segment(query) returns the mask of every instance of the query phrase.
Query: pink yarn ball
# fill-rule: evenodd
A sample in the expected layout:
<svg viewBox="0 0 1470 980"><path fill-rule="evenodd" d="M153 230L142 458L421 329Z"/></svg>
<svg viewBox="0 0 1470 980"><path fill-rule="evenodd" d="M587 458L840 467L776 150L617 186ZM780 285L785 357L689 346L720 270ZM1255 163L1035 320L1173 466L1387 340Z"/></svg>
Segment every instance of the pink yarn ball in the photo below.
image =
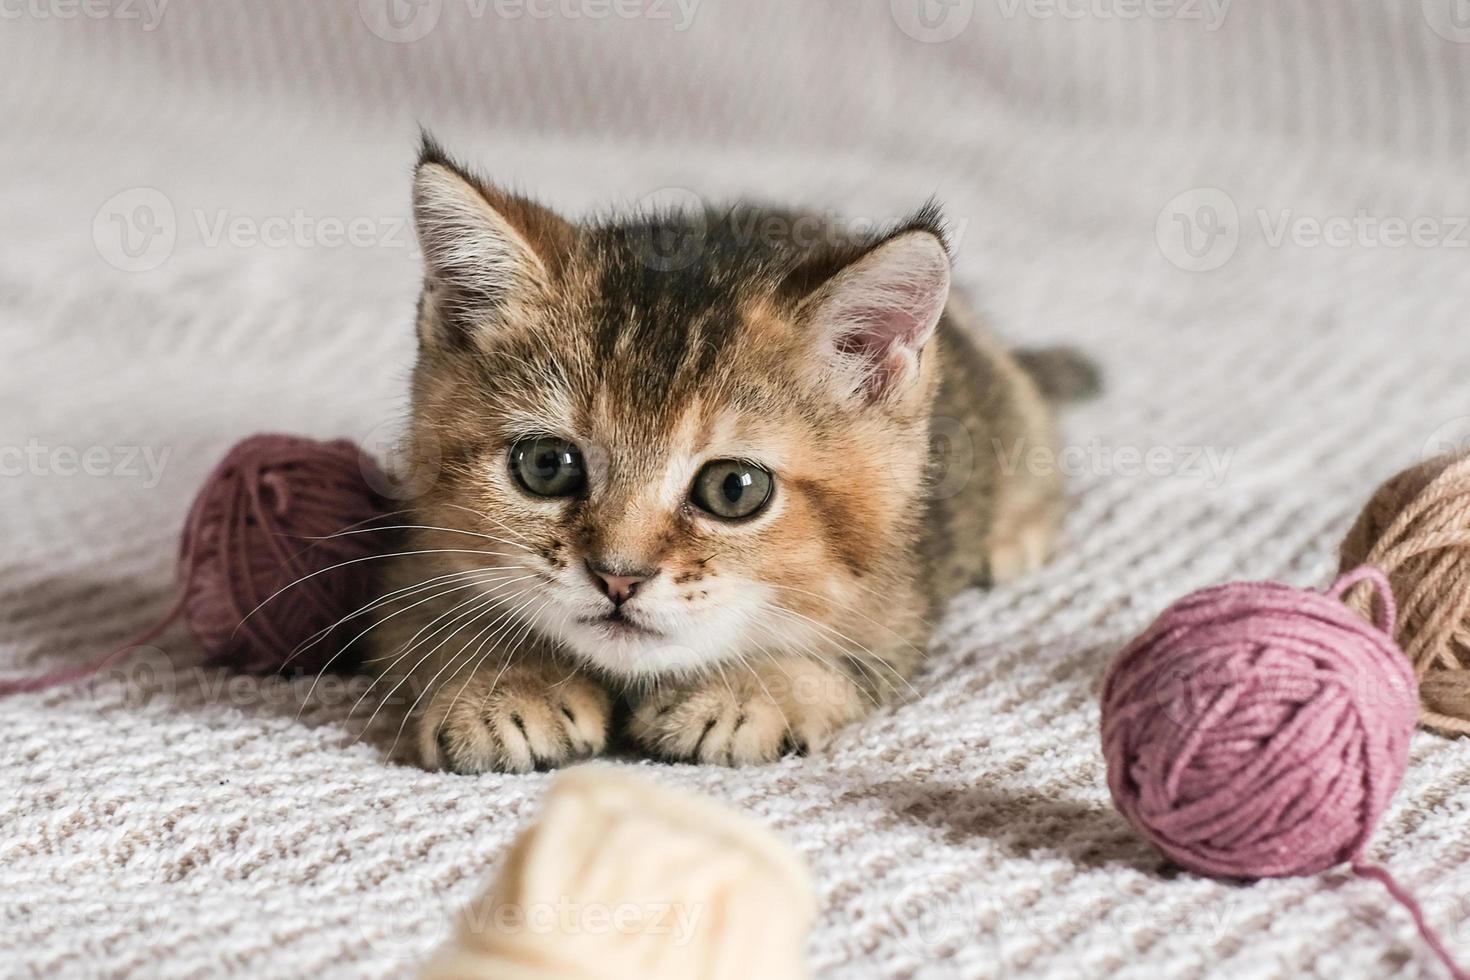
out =
<svg viewBox="0 0 1470 980"><path fill-rule="evenodd" d="M1202 590L1177 602L1118 656L1109 669L1102 697L1102 736L1112 800L1139 831L1180 866L1203 874L1249 878L1307 874L1362 857L1363 847L1405 772L1409 739L1417 719L1416 685L1411 666L1392 638L1394 607L1387 581L1376 569L1364 568L1345 576L1325 594L1274 583L1237 583ZM1378 622L1369 624L1339 600L1351 588L1367 583L1379 590Z"/></svg>
<svg viewBox="0 0 1470 980"><path fill-rule="evenodd" d="M375 527L388 505L376 488L386 485L377 465L349 440L322 441L279 433L251 436L235 445L206 480L191 508L181 541L178 570L184 619L212 662L248 672L271 672L287 667L308 672L320 671L349 636L334 624L370 600L375 563L368 559L384 550L386 532Z"/></svg>

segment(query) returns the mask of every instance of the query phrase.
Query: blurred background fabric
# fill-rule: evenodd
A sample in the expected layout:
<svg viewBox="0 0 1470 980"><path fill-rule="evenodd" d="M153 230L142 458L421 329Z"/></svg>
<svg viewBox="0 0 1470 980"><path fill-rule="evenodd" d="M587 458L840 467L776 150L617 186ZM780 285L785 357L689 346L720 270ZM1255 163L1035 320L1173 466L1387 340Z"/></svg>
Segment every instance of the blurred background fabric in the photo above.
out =
<svg viewBox="0 0 1470 980"><path fill-rule="evenodd" d="M822 908L809 959L818 978L1438 976L1406 917L1376 886L1341 874L1237 886L1174 873L1109 806L1097 742L1096 686L1111 652L1186 589L1239 576L1325 584L1342 534L1380 480L1426 454L1470 444L1470 5L1463 0L646 0L364 0L360 2L5 0L0 9L0 667L8 676L88 659L150 623L170 605L176 535L198 481L236 438L265 429L351 437L384 451L402 422L419 268L406 205L419 124L490 176L575 215L612 207L758 196L883 224L936 197L952 226L957 277L1008 340L1077 343L1105 367L1106 396L1065 416L1064 467L1078 496L1059 559L1021 584L955 601L912 698L851 727L815 757L744 770L649 766L651 778L710 794L776 829L812 866ZM180 628L95 684L0 702L0 974L134 976L406 976L440 942L545 790L548 775L455 778L384 763L385 741L356 738L375 698L352 686L275 680L240 683L192 668L187 633ZM1464 743L1418 734L1410 772L1372 849L1416 892L1462 962L1470 958L1470 756Z"/></svg>

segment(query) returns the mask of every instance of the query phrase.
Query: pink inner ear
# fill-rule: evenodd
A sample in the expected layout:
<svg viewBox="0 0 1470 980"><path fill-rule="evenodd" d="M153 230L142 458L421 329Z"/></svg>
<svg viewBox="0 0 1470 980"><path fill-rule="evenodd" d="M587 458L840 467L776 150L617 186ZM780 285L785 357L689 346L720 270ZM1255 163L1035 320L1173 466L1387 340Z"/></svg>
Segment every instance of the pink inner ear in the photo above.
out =
<svg viewBox="0 0 1470 980"><path fill-rule="evenodd" d="M847 326L834 340L839 354L860 358L871 366L863 382L864 393L872 396L887 390L910 366L918 363L920 350L929 338L947 292L947 281L943 278L921 277L916 281L882 283L881 293L882 303L873 302L873 295L843 306L841 315Z"/></svg>
<svg viewBox="0 0 1470 980"><path fill-rule="evenodd" d="M888 388L904 370L911 356L916 358L915 344L921 323L901 310L870 308L849 310L853 322L861 325L839 336L836 349L841 354L860 358L871 366L864 378L863 389L866 394L875 395Z"/></svg>

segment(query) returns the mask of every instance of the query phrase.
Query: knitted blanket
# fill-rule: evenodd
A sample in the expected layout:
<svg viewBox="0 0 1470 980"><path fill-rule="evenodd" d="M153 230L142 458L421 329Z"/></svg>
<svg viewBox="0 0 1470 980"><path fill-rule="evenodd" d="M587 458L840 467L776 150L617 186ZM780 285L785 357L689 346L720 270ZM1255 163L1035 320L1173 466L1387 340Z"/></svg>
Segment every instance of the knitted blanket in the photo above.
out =
<svg viewBox="0 0 1470 980"><path fill-rule="evenodd" d="M176 533L198 482L234 439L265 429L350 437L384 450L401 424L419 270L406 208L417 122L491 174L574 214L615 203L759 195L883 223L936 196L953 225L957 274L1007 339L1080 344L1105 366L1106 396L1066 415L1063 467L1077 498L1057 560L1019 584L954 601L911 698L852 726L816 756L739 770L624 762L659 782L708 794L781 833L811 866L821 906L808 957L817 978L1439 976L1406 916L1377 885L1341 874L1242 885L1175 872L1112 809L1104 787L1095 692L1109 656L1172 599L1197 586L1247 576L1320 586L1334 571L1336 546L1373 487L1401 466L1470 438L1470 183L1470 23L1461 0L871 0L458 0L212 3L199 0L24 0L0 8L0 230L0 672L11 677L89 660L155 621L170 606ZM408 976L435 947L536 808L549 775L452 777L386 761L397 722L362 681L242 679L205 668L179 626L94 683L0 701L0 974L47 976ZM1424 732L1371 850L1412 888L1461 960L1470 958L1470 749Z"/></svg>

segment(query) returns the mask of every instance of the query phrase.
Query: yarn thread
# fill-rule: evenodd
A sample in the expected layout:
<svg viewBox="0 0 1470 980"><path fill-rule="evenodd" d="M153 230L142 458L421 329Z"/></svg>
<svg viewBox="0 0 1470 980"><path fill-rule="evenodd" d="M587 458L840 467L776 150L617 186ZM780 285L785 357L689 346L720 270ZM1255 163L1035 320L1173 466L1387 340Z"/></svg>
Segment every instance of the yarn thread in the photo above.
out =
<svg viewBox="0 0 1470 980"><path fill-rule="evenodd" d="M1421 703L1420 720L1425 726L1447 734L1470 734L1470 453L1437 457L1394 476L1376 492L1343 542L1341 554L1344 569L1368 563L1384 570L1399 600L1400 614L1395 637L1415 670ZM1359 587L1347 595L1348 605L1361 612L1370 596Z"/></svg>
<svg viewBox="0 0 1470 980"><path fill-rule="evenodd" d="M1398 612L1387 577L1375 567L1361 567L1342 576L1323 593L1270 582L1235 583L1204 589L1177 601L1120 653L1108 670L1102 697L1102 738L1110 792L1117 807L1141 834L1178 865L1204 875L1244 879L1311 874L1346 862L1360 876L1376 879L1408 910L1426 942L1458 980L1465 978L1415 900L1385 869L1367 861L1367 841L1402 779L1417 712L1413 670L1392 637ZM1359 589L1370 617L1357 616L1341 599Z"/></svg>
<svg viewBox="0 0 1470 980"><path fill-rule="evenodd" d="M333 629L345 614L359 607L371 589L369 558L383 552L385 531L373 525L385 514L386 501L374 487L386 486L382 473L354 442L342 439L327 442L291 435L266 433L248 437L233 447L206 479L187 516L177 559L178 600L157 623L93 663L59 669L41 676L0 682L0 694L42 690L90 677L156 637L181 616L206 653L206 664L263 674L288 668L315 673L337 652Z"/></svg>

